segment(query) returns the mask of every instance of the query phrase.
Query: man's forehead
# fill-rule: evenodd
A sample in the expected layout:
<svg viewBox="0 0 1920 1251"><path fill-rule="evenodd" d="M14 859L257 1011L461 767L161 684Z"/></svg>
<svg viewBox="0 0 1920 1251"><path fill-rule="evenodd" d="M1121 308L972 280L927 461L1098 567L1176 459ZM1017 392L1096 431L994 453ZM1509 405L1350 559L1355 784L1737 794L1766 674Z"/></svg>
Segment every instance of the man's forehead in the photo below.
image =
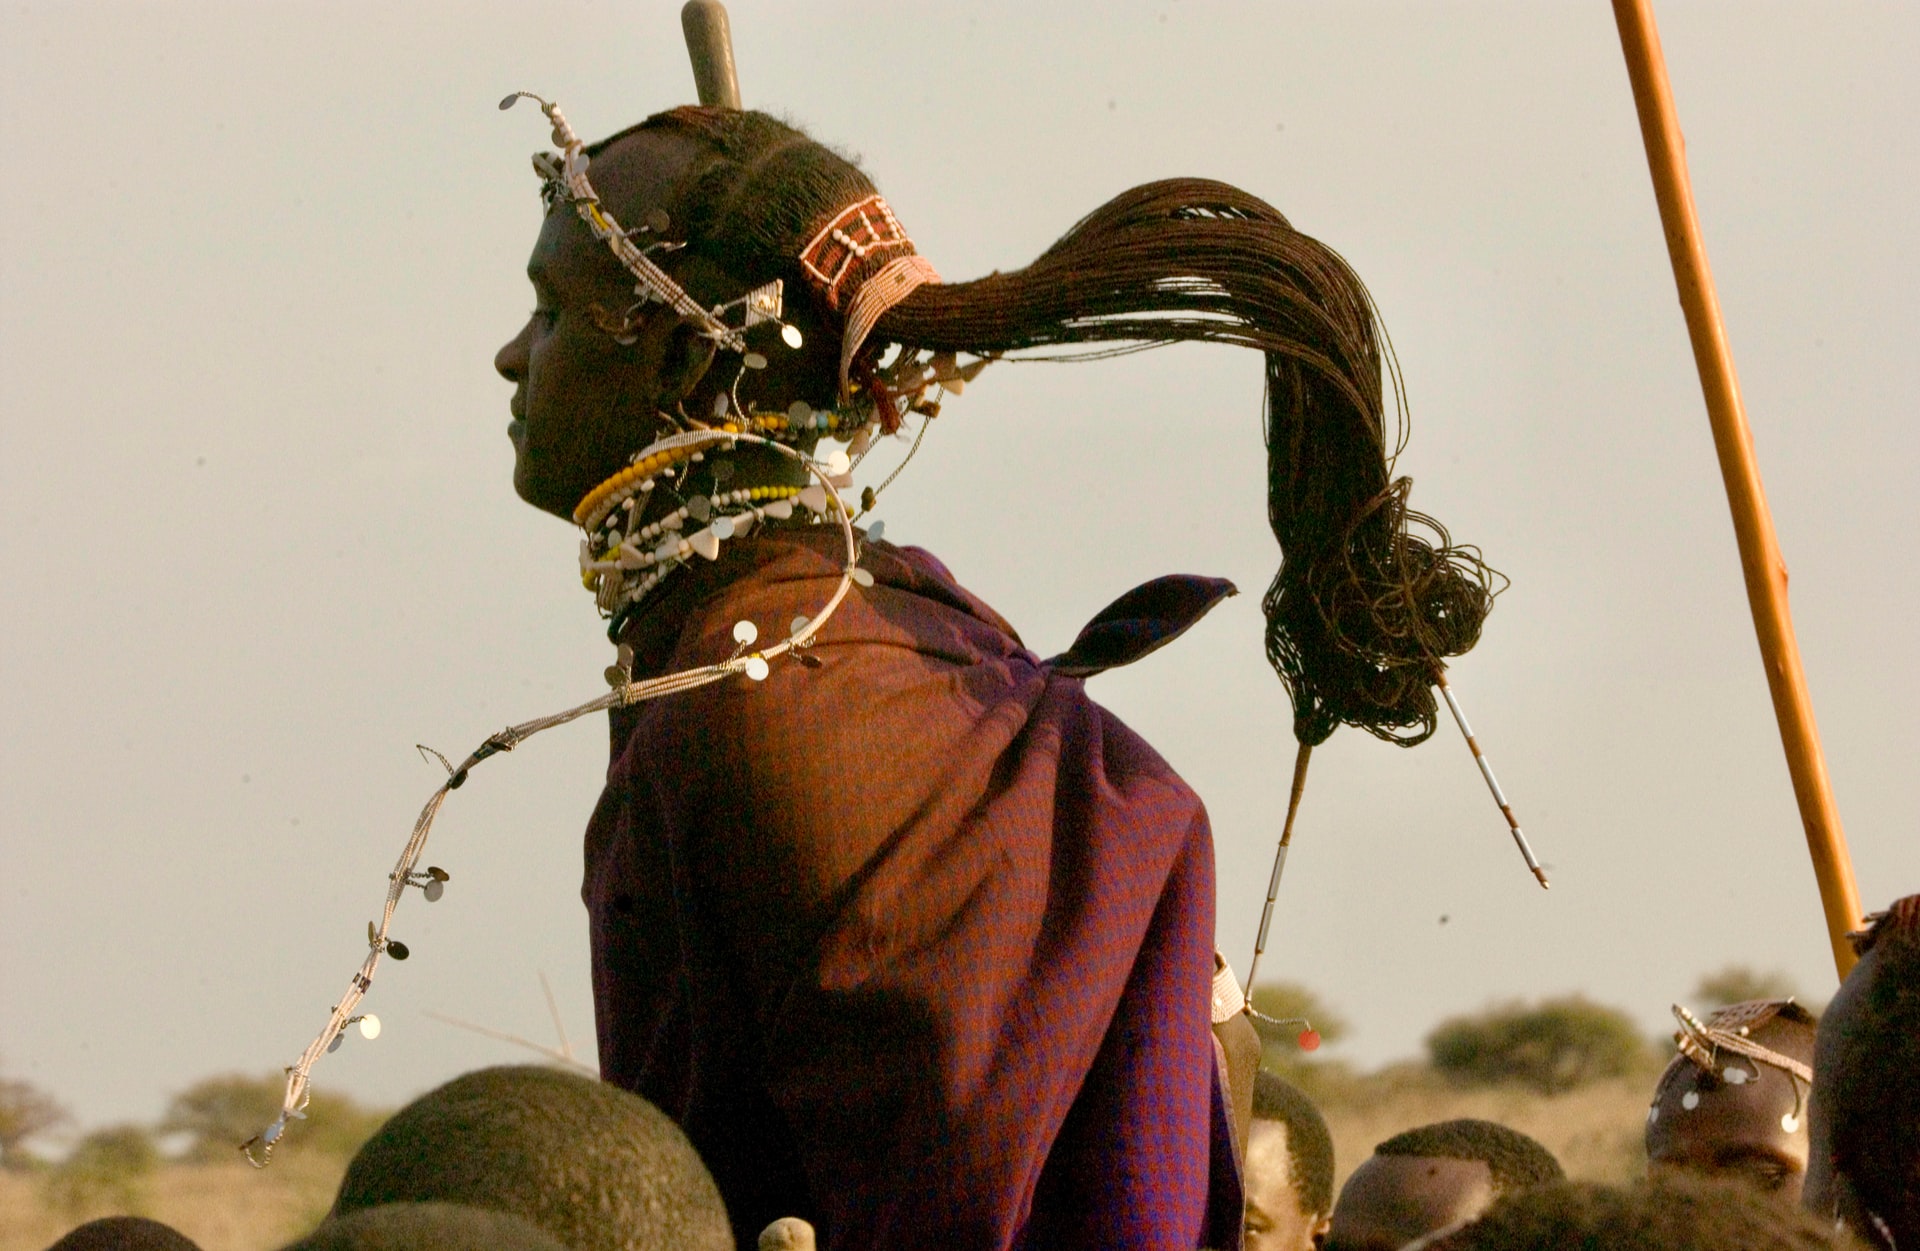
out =
<svg viewBox="0 0 1920 1251"><path fill-rule="evenodd" d="M1284 1122L1257 1118L1250 1123L1247 1152L1247 1168L1249 1172L1259 1171L1263 1176L1278 1179L1290 1185L1292 1172L1287 1127Z"/></svg>
<svg viewBox="0 0 1920 1251"><path fill-rule="evenodd" d="M651 208L679 201L684 184L719 158L705 141L680 131L662 127L629 131L590 157L589 174L597 191L614 209Z"/></svg>
<svg viewBox="0 0 1920 1251"><path fill-rule="evenodd" d="M716 159L702 142L673 130L645 129L627 133L591 158L590 173L594 188L610 211L621 220L643 220L650 212L680 203L686 185ZM625 284L622 268L602 240L597 240L566 203L558 201L548 211L527 265L527 277L538 289L549 290L613 278ZM669 215L665 238L684 238L684 233Z"/></svg>
<svg viewBox="0 0 1920 1251"><path fill-rule="evenodd" d="M1492 1187L1491 1168L1483 1161L1433 1156L1375 1155L1360 1165L1340 1197L1343 1204L1351 1199L1369 1206L1382 1205L1396 1209L1427 1211Z"/></svg>
<svg viewBox="0 0 1920 1251"><path fill-rule="evenodd" d="M1430 1156L1375 1155L1365 1161L1344 1186L1335 1207L1332 1245L1372 1246L1386 1240L1396 1245L1484 1210L1493 1197L1491 1168L1483 1161Z"/></svg>

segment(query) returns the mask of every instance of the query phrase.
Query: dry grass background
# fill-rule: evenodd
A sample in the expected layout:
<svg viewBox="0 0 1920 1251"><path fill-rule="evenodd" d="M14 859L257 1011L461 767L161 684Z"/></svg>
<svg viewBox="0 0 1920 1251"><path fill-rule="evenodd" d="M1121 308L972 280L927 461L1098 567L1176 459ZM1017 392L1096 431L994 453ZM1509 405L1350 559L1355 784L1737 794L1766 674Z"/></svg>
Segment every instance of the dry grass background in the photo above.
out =
<svg viewBox="0 0 1920 1251"><path fill-rule="evenodd" d="M165 1222L196 1240L205 1251L271 1251L314 1227L325 1216L347 1161L335 1155L290 1155L262 1172L239 1160L217 1164L166 1164L146 1179L137 1212ZM42 1251L80 1220L116 1213L96 1209L75 1217L48 1205L44 1174L0 1173L0 1251Z"/></svg>
<svg viewBox="0 0 1920 1251"><path fill-rule="evenodd" d="M1338 1185L1370 1154L1375 1144L1407 1128L1457 1117L1475 1117L1505 1124L1532 1136L1550 1149L1573 1178L1619 1184L1639 1179L1646 1168L1643 1141L1646 1111L1657 1076L1658 1071L1608 1079L1559 1095L1545 1096L1517 1087L1454 1088L1426 1073L1385 1073L1362 1084L1388 1087L1371 1096L1321 1100L1334 1142Z"/></svg>
<svg viewBox="0 0 1920 1251"><path fill-rule="evenodd" d="M1537 1138L1556 1154L1573 1177L1613 1182L1635 1179L1643 1171L1642 1128L1655 1074L1648 1072L1597 1082L1562 1095L1544 1096L1519 1088L1458 1088L1419 1065L1410 1064L1367 1075L1350 1075L1331 1065L1306 1077L1325 1111L1335 1144L1339 1180L1343 1181L1380 1140L1412 1126L1465 1115L1506 1123ZM204 1251L270 1251L310 1230L323 1217L346 1164L342 1157L313 1153L287 1156L261 1172L242 1163L164 1165L148 1179L142 1213L166 1222L198 1241ZM41 1251L75 1223L74 1218L46 1207L43 1177L0 1173L0 1251Z"/></svg>

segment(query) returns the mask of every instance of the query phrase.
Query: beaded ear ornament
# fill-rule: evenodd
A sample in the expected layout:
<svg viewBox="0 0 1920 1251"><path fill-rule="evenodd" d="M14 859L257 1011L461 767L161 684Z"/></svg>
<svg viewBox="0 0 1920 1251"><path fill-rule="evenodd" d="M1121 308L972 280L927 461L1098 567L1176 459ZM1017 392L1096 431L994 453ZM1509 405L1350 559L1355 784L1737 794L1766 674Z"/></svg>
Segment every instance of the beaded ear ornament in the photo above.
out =
<svg viewBox="0 0 1920 1251"><path fill-rule="evenodd" d="M767 322L780 325L783 340L794 349L803 345L799 329L782 320L784 283L778 279L754 288L735 300L707 309L653 261L650 254L670 252L682 246L660 238L642 248L632 241L637 234L662 235L670 225L666 212L656 208L640 226L626 230L603 206L588 177L590 159L558 105L528 92L517 91L501 99L500 110L511 109L522 97L536 102L551 123L553 141L561 151L534 154L533 167L543 180L542 196L549 209L567 202L597 238L607 243L614 256L637 280L635 292L641 299L621 320L622 327L629 329L638 310L650 301L665 304L696 325L702 336L729 350L744 354L749 350L743 333ZM742 323L736 328L724 319L738 307Z"/></svg>
<svg viewBox="0 0 1920 1251"><path fill-rule="evenodd" d="M752 504L760 516L778 516L780 508L806 507L825 521L837 522L844 542L845 562L838 584L821 609L810 618L794 618L780 642L756 650L759 628L746 619L733 625L733 654L718 662L635 682L623 667L608 671L613 690L575 707L503 729L486 739L456 767L440 753L421 747L447 770L447 778L424 805L390 874L381 919L367 923L367 953L317 1036L286 1070L287 1080L282 1107L272 1124L239 1148L256 1167L265 1167L291 1120L304 1119L313 1065L343 1044L349 1026L357 1026L363 1038L374 1039L382 1031L377 1017L357 1012L383 958L408 959L409 948L390 934L398 902L410 888L418 888L430 903L441 898L450 875L437 866L420 867L428 836L443 803L481 761L510 750L533 735L597 712L685 692L740 674L757 683L770 677L773 662L789 655L803 664L814 659L804 654L856 583L871 586L873 579L858 563L861 551L848 506L839 497L835 473L802 452L763 435L741 430L702 429L678 433L653 445L647 454L665 465L697 462L708 448L724 452L742 443L767 447L801 465L813 481L806 489L777 488Z"/></svg>

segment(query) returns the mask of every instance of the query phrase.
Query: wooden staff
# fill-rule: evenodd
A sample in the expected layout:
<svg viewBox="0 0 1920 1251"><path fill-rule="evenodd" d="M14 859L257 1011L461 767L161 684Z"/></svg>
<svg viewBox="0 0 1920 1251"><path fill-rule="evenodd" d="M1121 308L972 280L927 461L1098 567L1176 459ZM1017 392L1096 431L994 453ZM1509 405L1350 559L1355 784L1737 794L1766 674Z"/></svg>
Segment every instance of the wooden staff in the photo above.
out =
<svg viewBox="0 0 1920 1251"><path fill-rule="evenodd" d="M689 50L699 101L702 105L738 109L742 107L732 47L728 14L720 0L688 0L681 12L683 31Z"/></svg>
<svg viewBox="0 0 1920 1251"><path fill-rule="evenodd" d="M1664 231L1701 381L1734 524L1750 604L1793 786L1804 826L1838 973L1843 979L1855 960L1845 932L1859 927L1862 915L1850 860L1823 757L1787 601L1787 575L1768 508L1693 201L1681 133L1649 0L1612 0L1638 112Z"/></svg>

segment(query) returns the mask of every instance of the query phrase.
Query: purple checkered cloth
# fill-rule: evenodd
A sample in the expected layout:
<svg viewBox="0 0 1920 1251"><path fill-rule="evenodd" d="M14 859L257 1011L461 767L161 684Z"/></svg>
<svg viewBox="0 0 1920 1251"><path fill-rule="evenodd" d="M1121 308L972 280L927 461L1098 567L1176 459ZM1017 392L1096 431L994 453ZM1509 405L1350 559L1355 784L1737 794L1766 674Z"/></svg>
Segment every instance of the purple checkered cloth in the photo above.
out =
<svg viewBox="0 0 1920 1251"><path fill-rule="evenodd" d="M1112 637L1155 632L1136 602L1085 665L1045 664L926 552L871 543L862 562L877 584L849 595L809 653L817 668L784 658L762 684L741 677L613 714L609 781L587 832L584 897L590 915L599 1045L604 1078L653 1100L682 1125L716 1177L743 1248L778 1216L808 1218L827 1249L1237 1248L1242 1207L1209 1025L1215 901L1211 836L1201 801L1149 746L1086 696L1080 673L1115 663ZM731 628L745 618L774 638L827 601L843 561L839 535L821 530L767 533L678 578L627 633L641 675L707 663L732 653ZM1202 579L1165 579L1176 599L1213 601L1232 588ZM1131 652L1144 652L1191 623L1173 620Z"/></svg>

